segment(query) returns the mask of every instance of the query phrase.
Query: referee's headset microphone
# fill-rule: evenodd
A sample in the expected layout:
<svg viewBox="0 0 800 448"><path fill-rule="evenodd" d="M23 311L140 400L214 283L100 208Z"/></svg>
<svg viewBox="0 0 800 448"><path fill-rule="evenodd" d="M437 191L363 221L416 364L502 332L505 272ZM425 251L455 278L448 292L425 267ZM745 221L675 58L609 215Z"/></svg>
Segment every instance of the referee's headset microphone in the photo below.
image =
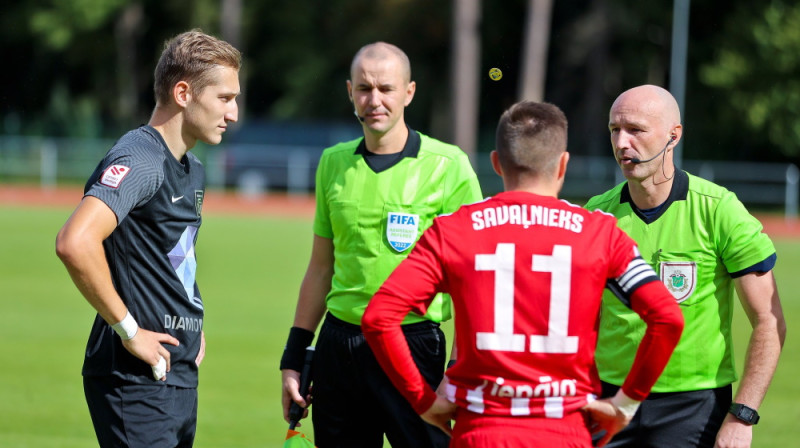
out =
<svg viewBox="0 0 800 448"><path fill-rule="evenodd" d="M360 123L364 123L365 120L364 117L363 117L359 115L356 108L355 107L354 102L352 97L350 97L351 105L352 103L354 108L353 112L354 116L358 119Z"/></svg>
<svg viewBox="0 0 800 448"><path fill-rule="evenodd" d="M677 138L674 134L662 150L654 156L648 159L644 160L642 160L638 158L632 158L630 159L631 163L637 164L646 163L651 161L655 159L665 152L668 146Z"/></svg>

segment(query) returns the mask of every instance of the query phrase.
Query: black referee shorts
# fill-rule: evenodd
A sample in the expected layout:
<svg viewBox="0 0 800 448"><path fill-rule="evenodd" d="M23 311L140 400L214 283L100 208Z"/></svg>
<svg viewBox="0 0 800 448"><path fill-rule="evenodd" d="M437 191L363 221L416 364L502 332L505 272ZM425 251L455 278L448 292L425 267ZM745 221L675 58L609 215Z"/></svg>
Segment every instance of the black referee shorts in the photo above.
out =
<svg viewBox="0 0 800 448"><path fill-rule="evenodd" d="M314 427L314 441L319 448L360 448L383 447L384 433L393 448L445 448L449 443L449 438L439 429L424 422L405 399L395 388L376 360L363 335L360 326L347 323L328 313L317 341L313 366L313 392L312 419ZM435 389L443 378L446 353L445 337L438 324L427 321L403 326L403 330L415 361L427 383Z"/></svg>
<svg viewBox="0 0 800 448"><path fill-rule="evenodd" d="M192 446L195 437L197 416L197 389L180 388L161 384L147 385L132 383L113 376L84 377L84 391L97 438L101 448L111 447L146 448L187 448Z"/></svg>
<svg viewBox="0 0 800 448"><path fill-rule="evenodd" d="M634 447L639 448L713 448L719 430L732 400L732 385L717 388L692 391L664 393L651 393L641 405L630 424L616 435L606 447L610 448ZM602 396L612 397L620 387L604 382Z"/></svg>

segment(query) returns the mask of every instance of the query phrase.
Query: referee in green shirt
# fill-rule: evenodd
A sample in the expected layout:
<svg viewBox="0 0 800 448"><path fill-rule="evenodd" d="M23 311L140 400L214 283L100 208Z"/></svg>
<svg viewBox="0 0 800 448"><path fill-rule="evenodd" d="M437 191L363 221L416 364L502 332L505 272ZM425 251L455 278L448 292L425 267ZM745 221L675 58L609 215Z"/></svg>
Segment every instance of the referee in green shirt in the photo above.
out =
<svg viewBox="0 0 800 448"><path fill-rule="evenodd" d="M785 337L786 326L772 269L776 260L775 248L759 224L731 191L676 168L673 162L673 150L683 132L678 104L669 92L657 86L647 85L631 89L621 94L612 105L609 116L609 127L614 155L627 181L604 193L590 199L585 208L603 210L616 216L620 227L637 242L643 258L650 263L679 304L685 319L684 333L665 370L629 426L616 435L608 447L714 447L749 447L752 440L752 427L759 419L757 412L774 373ZM621 384L630 367L645 327L638 317L609 296L604 298L596 357L599 374L604 383L604 395L612 395ZM735 290L752 326L741 382L733 398L731 384L737 379L732 350L732 319Z"/></svg>
<svg viewBox="0 0 800 448"><path fill-rule="evenodd" d="M307 404L297 391L305 347L311 343L320 320L325 317L317 342L313 367L314 427L315 441L319 447L382 447L384 434L394 447L447 447L449 439L441 430L425 423L395 388L380 367L366 343L360 327L362 315L370 299L396 266L407 256L419 236L439 214L454 212L462 205L482 200L477 178L464 151L409 129L404 120L404 109L412 101L415 90L407 55L394 45L380 42L362 47L353 59L347 89L365 137L326 148L321 158L316 175L316 209L311 259L301 286L295 317L281 363L285 417L292 400L302 405ZM424 316L408 314L403 327L413 356L430 386L437 389L444 375L446 345L438 323L451 317L449 297L439 296Z"/></svg>

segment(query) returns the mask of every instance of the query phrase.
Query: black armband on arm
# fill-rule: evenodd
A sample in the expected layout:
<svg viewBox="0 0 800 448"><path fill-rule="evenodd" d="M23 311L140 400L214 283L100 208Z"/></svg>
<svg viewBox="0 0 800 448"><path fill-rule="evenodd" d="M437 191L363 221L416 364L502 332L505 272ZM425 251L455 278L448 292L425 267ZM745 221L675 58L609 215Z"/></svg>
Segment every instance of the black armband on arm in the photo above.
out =
<svg viewBox="0 0 800 448"><path fill-rule="evenodd" d="M314 338L314 332L298 327L292 327L280 362L280 369L290 369L298 372L302 370L304 363L306 348L311 345Z"/></svg>

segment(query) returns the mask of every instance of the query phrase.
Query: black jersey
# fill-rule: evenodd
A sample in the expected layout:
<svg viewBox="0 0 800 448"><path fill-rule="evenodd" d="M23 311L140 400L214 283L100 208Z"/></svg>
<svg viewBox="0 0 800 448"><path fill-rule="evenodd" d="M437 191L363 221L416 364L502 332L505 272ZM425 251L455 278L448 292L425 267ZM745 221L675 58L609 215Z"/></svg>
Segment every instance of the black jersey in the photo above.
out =
<svg viewBox="0 0 800 448"><path fill-rule="evenodd" d="M199 351L203 321L203 304L195 279L196 268L195 245L200 224L205 185L204 167L193 154L187 153L180 162L173 157L160 134L151 126L142 126L119 139L99 164L85 186L85 195L101 199L117 216L117 227L103 243L114 286L141 328L171 334L180 341L179 347L164 344L171 354L171 370L167 375L167 384L182 387L196 387L198 375L195 359ZM88 342L83 369L84 376L113 375L138 383L154 383L151 367L128 352L113 329L98 315L95 320Z"/></svg>

